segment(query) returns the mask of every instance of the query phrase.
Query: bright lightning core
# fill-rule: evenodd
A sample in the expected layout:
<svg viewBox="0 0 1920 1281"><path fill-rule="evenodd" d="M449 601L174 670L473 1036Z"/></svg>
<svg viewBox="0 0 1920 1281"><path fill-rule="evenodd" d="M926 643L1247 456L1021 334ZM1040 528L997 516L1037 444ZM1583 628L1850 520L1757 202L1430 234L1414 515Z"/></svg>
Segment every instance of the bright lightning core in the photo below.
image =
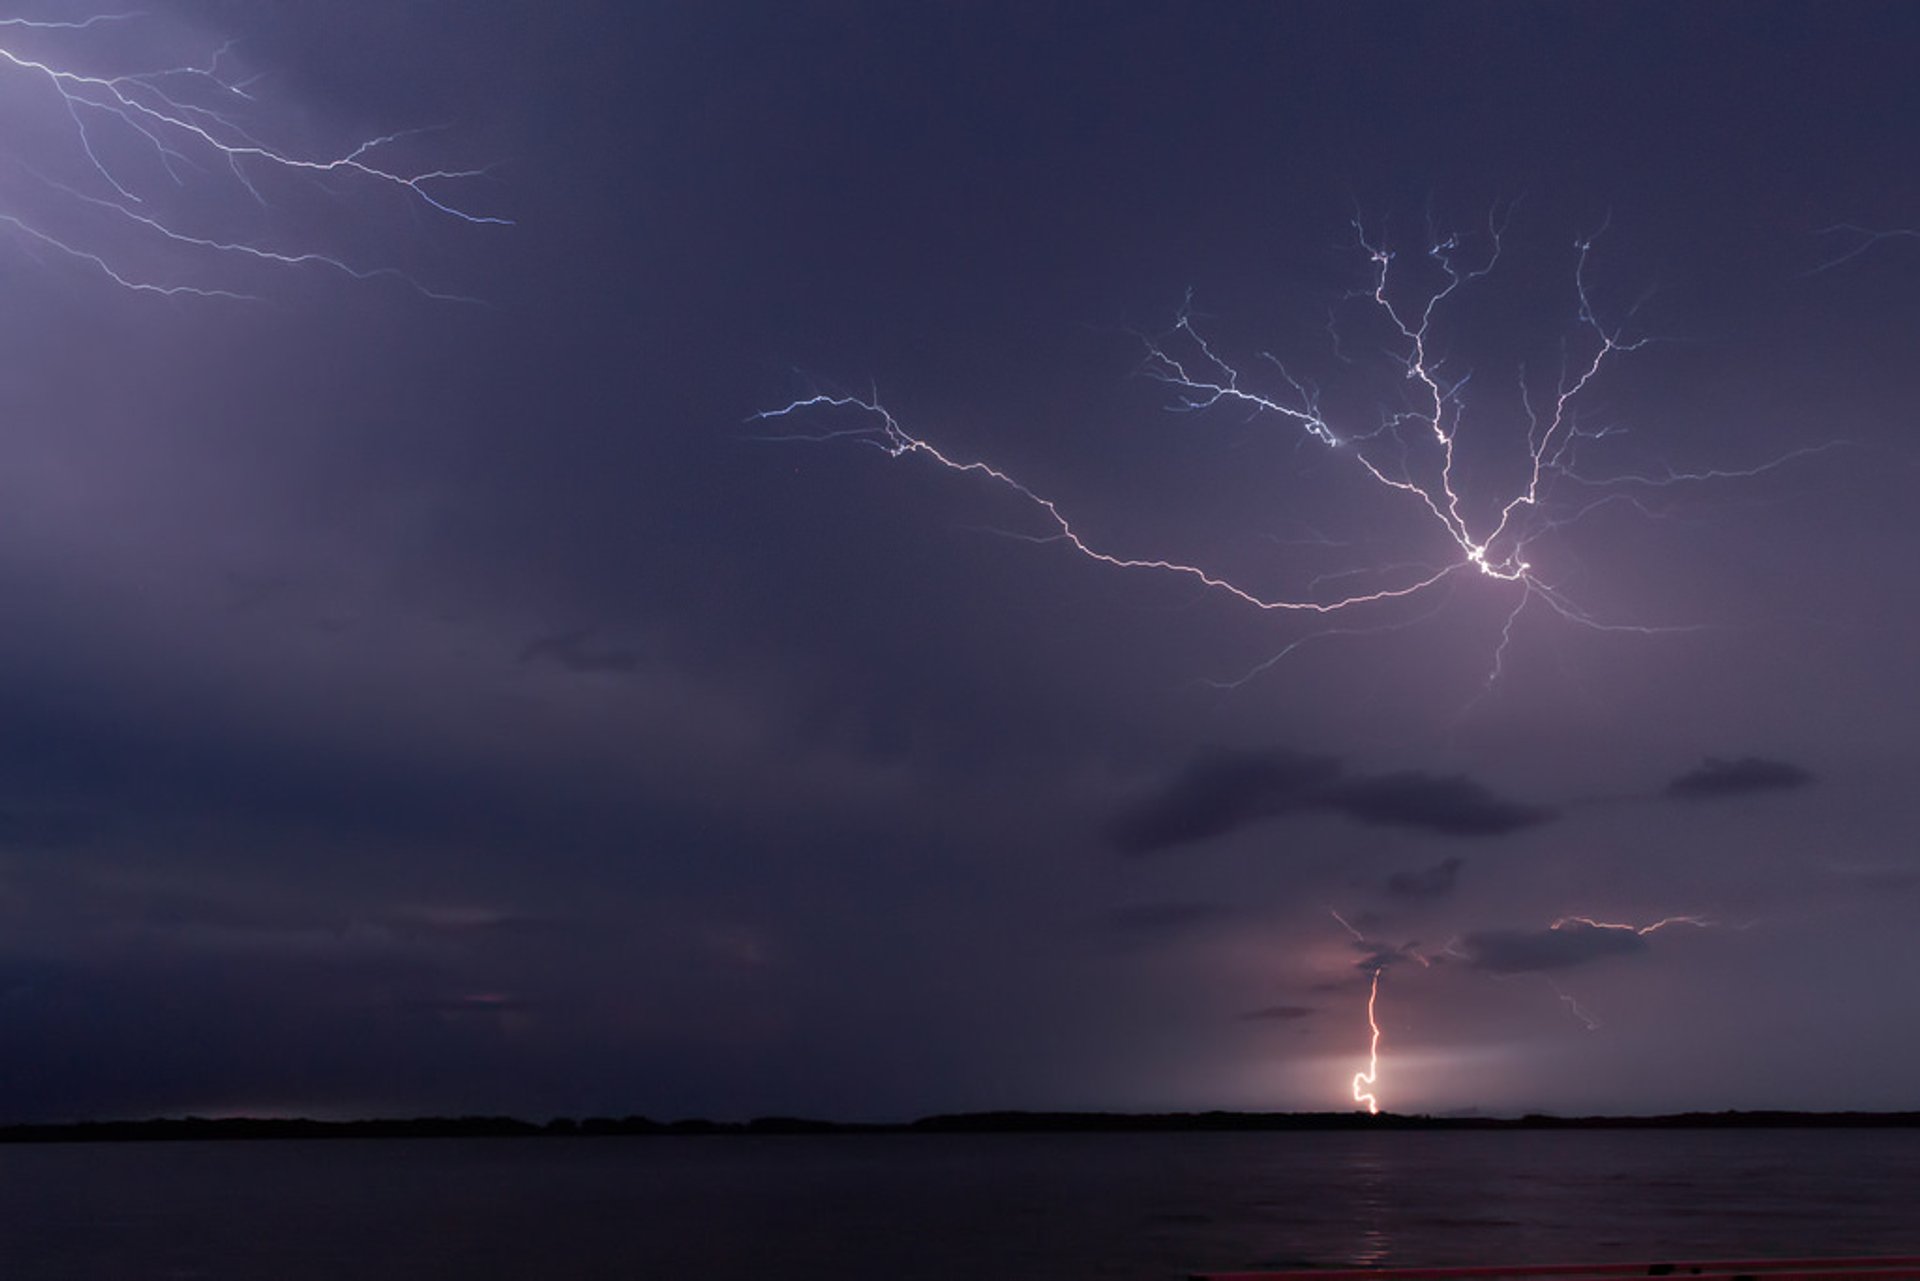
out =
<svg viewBox="0 0 1920 1281"><path fill-rule="evenodd" d="M123 290L171 296L252 297L248 281L261 269L309 268L361 279L390 276L423 293L441 296L393 268L287 241L287 228L334 218L333 205L385 193L432 215L470 223L501 224L507 220L469 205L466 197L480 171L408 162L413 135L398 133L333 143L283 144L272 135L305 134L269 111L270 86L240 70L233 45L198 46L148 13L108 11L65 20L0 17L0 114L7 132L0 146L0 225L19 251L46 262L67 264Z"/></svg>
<svg viewBox="0 0 1920 1281"><path fill-rule="evenodd" d="M1165 334L1144 336L1140 373L1168 389L1171 409L1182 413L1233 412L1249 423L1266 424L1309 449L1327 451L1366 485L1409 510L1433 535L1416 554L1371 562L1286 592L1266 591L1198 563L1155 554L1118 551L1085 535L1059 504L990 461L968 458L909 430L876 396L817 392L753 417L778 429L777 440L849 440L974 476L1010 492L1038 515L1044 540L1109 566L1181 576L1253 609L1322 620L1315 637L1410 625L1425 615L1380 615L1334 627L1330 616L1370 611L1428 595L1463 577L1491 580L1512 595L1486 675L1489 685L1499 677L1519 617L1531 606L1585 629L1647 633L1687 628L1600 616L1582 605L1562 581L1567 571L1536 563L1540 542L1614 502L1645 509L1648 489L1756 474L1809 450L1751 467L1690 473L1600 474L1583 465L1583 454L1609 430L1581 425L1581 407L1611 367L1650 341L1598 307L1589 282L1595 238L1582 238L1570 247L1558 369L1540 377L1519 369L1520 417L1510 446L1515 464L1489 493L1486 469L1465 465L1463 441L1477 432L1479 450L1503 433L1467 422L1473 372L1452 362L1443 333L1468 294L1499 266L1505 248L1506 220L1498 211L1476 236L1430 235L1412 261L1356 222L1353 227L1366 281L1352 296L1378 335L1392 385L1389 405L1360 420L1328 408L1318 384L1272 354L1249 366L1227 356L1188 306ZM1335 366L1355 365L1335 328ZM1301 643L1296 641L1246 675L1255 675Z"/></svg>
<svg viewBox="0 0 1920 1281"><path fill-rule="evenodd" d="M1376 968L1372 975L1367 1006L1367 1017L1370 1033L1367 1068L1355 1073L1351 1085L1354 1101L1365 1106L1369 1114L1377 1115L1380 1109L1374 1091L1378 1079L1380 1031L1376 1011L1382 969Z"/></svg>

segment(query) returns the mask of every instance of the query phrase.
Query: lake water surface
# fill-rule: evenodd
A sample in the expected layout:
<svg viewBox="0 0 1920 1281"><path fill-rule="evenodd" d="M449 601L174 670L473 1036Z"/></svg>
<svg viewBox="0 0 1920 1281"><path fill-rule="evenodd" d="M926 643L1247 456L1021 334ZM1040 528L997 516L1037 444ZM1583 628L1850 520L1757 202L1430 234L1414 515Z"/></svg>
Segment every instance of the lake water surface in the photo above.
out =
<svg viewBox="0 0 1920 1281"><path fill-rule="evenodd" d="M0 1147L0 1276L10 1281L110 1278L414 1281L424 1278L621 1278L782 1281L1169 1281L1193 1270L1920 1252L1920 1130L1073 1135L924 1135L232 1142Z"/></svg>

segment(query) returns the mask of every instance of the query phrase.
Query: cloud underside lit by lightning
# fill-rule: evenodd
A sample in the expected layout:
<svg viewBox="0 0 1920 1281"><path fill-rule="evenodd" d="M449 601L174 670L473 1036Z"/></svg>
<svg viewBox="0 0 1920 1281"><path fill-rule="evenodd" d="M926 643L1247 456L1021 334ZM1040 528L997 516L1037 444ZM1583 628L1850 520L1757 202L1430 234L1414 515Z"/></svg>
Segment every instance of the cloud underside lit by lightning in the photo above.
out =
<svg viewBox="0 0 1920 1281"><path fill-rule="evenodd" d="M0 224L28 254L65 260L121 289L157 295L236 299L256 297L247 274L255 269L318 268L362 281L388 277L430 297L468 301L430 288L394 266L356 263L343 254L280 244L268 224L304 221L323 201L351 195L354 188L397 195L448 218L472 224L507 225L508 219L470 207L458 193L484 175L481 169L408 166L400 161L415 130L357 139L330 150L281 146L266 139L268 112L253 78L238 71L232 43L204 51L191 61L126 69L137 50L166 49L179 38L147 12L105 12L67 20L0 17L0 92L9 116L9 140L0 146Z"/></svg>
<svg viewBox="0 0 1920 1281"><path fill-rule="evenodd" d="M1403 407L1380 410L1378 420L1350 427L1336 422L1316 385L1270 354L1260 358L1271 384L1263 391L1201 330L1189 301L1166 334L1140 336L1146 352L1139 373L1170 390L1172 410L1189 414L1234 408L1255 422L1269 422L1344 460L1365 483L1410 506L1436 537L1422 550L1343 575L1323 576L1296 593L1260 591L1199 564L1162 556L1122 554L1089 540L1055 501L991 462L962 457L908 430L877 397L817 391L749 420L780 427L771 438L786 441L851 441L879 448L891 457L918 457L1009 491L1041 517L1042 533L1014 536L1064 545L1083 557L1114 567L1177 575L1260 611L1330 620L1225 685L1252 679L1313 638L1390 631L1420 623L1438 608L1332 624L1331 618L1430 596L1463 574L1493 581L1513 592L1486 672L1489 687L1501 676L1520 615L1534 604L1583 629L1648 634L1699 630L1697 621L1622 621L1587 610L1533 558L1541 539L1616 501L1643 507L1635 491L1759 475L1839 442L1805 446L1751 467L1594 474L1579 465L1580 446L1610 432L1580 427L1575 411L1606 369L1652 340L1603 319L1592 298L1588 278L1595 236L1575 241L1571 275L1573 323L1557 377L1543 391L1520 370L1519 388L1525 426L1516 480L1494 493L1472 492L1461 457L1470 373L1455 376L1439 351L1439 324L1465 290L1493 272L1501 258L1506 223L1497 210L1480 234L1428 238L1423 281L1403 282L1407 270L1395 252L1356 220L1352 226L1367 267L1367 285L1353 296L1384 328L1384 356L1406 390ZM1361 589L1326 593L1326 584L1365 575Z"/></svg>

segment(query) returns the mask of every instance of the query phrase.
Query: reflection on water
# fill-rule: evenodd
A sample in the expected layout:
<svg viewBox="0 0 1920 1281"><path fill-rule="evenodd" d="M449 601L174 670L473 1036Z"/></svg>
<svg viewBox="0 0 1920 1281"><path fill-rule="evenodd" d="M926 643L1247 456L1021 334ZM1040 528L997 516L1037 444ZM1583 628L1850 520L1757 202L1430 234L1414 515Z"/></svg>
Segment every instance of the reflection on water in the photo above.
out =
<svg viewBox="0 0 1920 1281"><path fill-rule="evenodd" d="M940 1281L1169 1281L1199 1270L1920 1252L1920 1132L1840 1131L911 1136L195 1143L0 1148L0 1271L8 1281L152 1277L318 1279L656 1278Z"/></svg>
<svg viewBox="0 0 1920 1281"><path fill-rule="evenodd" d="M1352 1266L1383 1267L1393 1263L1393 1246L1389 1223L1393 1182L1389 1176L1388 1164L1379 1150L1362 1148L1348 1153L1343 1161L1347 1180L1352 1185L1351 1214L1356 1232L1351 1250L1342 1262Z"/></svg>

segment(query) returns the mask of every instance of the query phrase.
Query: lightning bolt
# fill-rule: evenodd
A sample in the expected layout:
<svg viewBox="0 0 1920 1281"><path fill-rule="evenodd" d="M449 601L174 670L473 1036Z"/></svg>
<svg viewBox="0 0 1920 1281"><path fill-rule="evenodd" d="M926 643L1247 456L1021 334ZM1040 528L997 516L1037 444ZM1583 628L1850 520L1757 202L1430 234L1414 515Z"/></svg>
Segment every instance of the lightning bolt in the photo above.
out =
<svg viewBox="0 0 1920 1281"><path fill-rule="evenodd" d="M1602 921L1586 916L1564 916L1555 920L1548 928L1558 931L1573 924L1593 929L1629 932L1637 936L1645 936L1676 925L1684 925L1702 929L1715 928L1715 922L1695 915L1678 915L1659 919L1648 925L1637 926L1630 923Z"/></svg>
<svg viewBox="0 0 1920 1281"><path fill-rule="evenodd" d="M1380 943L1369 938L1336 909L1329 907L1328 912L1352 938L1356 947L1367 957L1366 965L1370 972L1367 1020L1370 1034L1367 1067L1353 1075L1350 1086L1354 1102L1365 1105L1370 1115L1378 1115L1378 1099L1374 1092L1379 1075L1379 1048L1381 1033L1377 1017L1377 1003L1382 976L1390 964L1403 959L1413 959L1426 968L1433 963L1412 943L1397 945Z"/></svg>
<svg viewBox="0 0 1920 1281"><path fill-rule="evenodd" d="M1592 929L1630 933L1637 937L1644 937L1669 928L1682 925L1699 929L1717 929L1719 923L1691 913L1660 918L1646 925L1636 925L1629 922L1602 921L1588 916L1571 915L1558 918L1548 928L1555 930L1576 926ZM1557 998L1588 1031L1598 1031L1603 1025L1602 1020L1582 1005L1575 996L1563 989L1549 976L1547 982ZM1749 925L1734 928L1746 929Z"/></svg>
<svg viewBox="0 0 1920 1281"><path fill-rule="evenodd" d="M155 22L143 12L113 12L69 20L0 18L0 79L14 82L20 99L38 107L12 126L16 147L23 137L64 139L64 152L37 166L11 154L4 164L19 185L0 213L0 223L28 247L60 254L123 289L150 294L234 299L255 297L230 280L207 274L252 266L321 268L362 280L389 276L432 298L473 301L430 289L393 267L360 265L318 250L275 248L213 229L232 225L239 201L266 211L287 192L319 188L338 195L357 187L395 192L439 215L472 225L508 225L511 220L471 207L457 194L485 175L483 168L408 167L395 159L413 130L354 140L331 151L288 148L259 138L254 81L229 69L233 45L218 46L196 62L111 73L88 67L88 40L105 28Z"/></svg>
<svg viewBox="0 0 1920 1281"><path fill-rule="evenodd" d="M1436 537L1427 553L1345 574L1325 575L1293 593L1256 590L1197 563L1112 550L1085 537L1056 502L989 461L957 455L908 430L874 393L865 396L819 391L748 419L781 428L770 438L789 441L852 441L877 448L892 458L916 457L1011 492L1039 516L1044 533L1013 536L1064 547L1109 567L1177 575L1260 611L1320 618L1422 597L1463 576L1489 579L1513 591L1486 676L1489 688L1501 677L1517 624L1531 605L1587 630L1649 634L1697 630L1697 625L1654 625L1603 618L1584 608L1531 561L1531 550L1543 535L1569 527L1610 501L1627 501L1645 511L1631 490L1760 474L1832 445L1808 446L1746 467L1599 478L1577 467L1581 445L1613 432L1578 427L1575 410L1608 368L1651 341L1603 318L1589 288L1590 262L1599 232L1573 242L1571 328L1558 376L1543 390L1521 370L1520 390L1526 428L1519 481L1493 494L1468 494L1459 460L1470 374L1453 375L1438 353L1438 327L1462 293L1496 270L1506 239L1506 216L1497 208L1474 236L1429 236L1423 255L1430 278L1425 286L1405 285L1396 253L1356 219L1352 224L1368 283L1352 297L1385 325L1385 355L1406 389L1405 405L1358 429L1336 423L1314 385L1271 354L1261 356L1271 385L1259 390L1202 329L1188 300L1165 335L1138 335L1145 352L1139 373L1169 389L1171 409L1189 414L1234 409L1337 456L1369 483L1419 513ZM1359 634L1411 625L1414 620L1325 627L1291 643L1229 685L1243 683L1316 637ZM1549 503L1566 489L1576 501Z"/></svg>
<svg viewBox="0 0 1920 1281"><path fill-rule="evenodd" d="M1367 1017L1370 1033L1367 1067L1353 1075L1351 1086L1354 1101L1365 1105L1370 1115L1377 1115L1379 1111L1378 1101L1373 1091L1378 1081L1380 1030L1376 1015L1376 1005L1384 966L1373 970L1367 1006Z"/></svg>

